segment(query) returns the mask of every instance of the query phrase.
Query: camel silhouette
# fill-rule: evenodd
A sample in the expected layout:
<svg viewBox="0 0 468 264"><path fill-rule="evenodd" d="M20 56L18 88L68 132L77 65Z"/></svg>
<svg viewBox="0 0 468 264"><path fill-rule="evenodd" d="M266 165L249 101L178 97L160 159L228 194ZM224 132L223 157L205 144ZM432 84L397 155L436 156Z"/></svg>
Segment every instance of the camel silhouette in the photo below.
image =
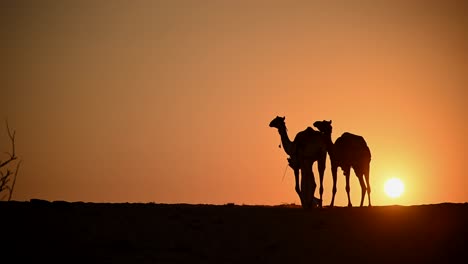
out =
<svg viewBox="0 0 468 264"><path fill-rule="evenodd" d="M352 167L359 180L362 192L360 205L362 208L366 190L368 195L368 206L371 206L371 201L370 194L371 190L369 178L371 155L370 150L366 142L362 136L356 135L346 132L333 143L331 138L332 130L331 121L317 121L313 124L319 131L323 133L327 143L327 150L330 157L332 174L333 180L332 199L330 206L333 207L336 192L337 168L341 167L346 178L346 189L348 200L348 207L352 207L350 196L350 186L349 184L350 170Z"/></svg>
<svg viewBox="0 0 468 264"><path fill-rule="evenodd" d="M307 209L312 208L316 205L322 206L323 183L323 179L326 163L326 151L327 147L326 142L321 132L313 130L310 126L297 134L293 142L289 138L285 122L285 117L280 117L278 116L272 120L269 125L271 127L277 128L280 135L283 148L287 155L289 155L288 161L291 168L293 169L295 177L295 189L299 196L303 208ZM318 201L314 196L316 185L312 167L316 160L318 163L318 168L320 179L320 198ZM301 173L301 183L299 188L299 170Z"/></svg>

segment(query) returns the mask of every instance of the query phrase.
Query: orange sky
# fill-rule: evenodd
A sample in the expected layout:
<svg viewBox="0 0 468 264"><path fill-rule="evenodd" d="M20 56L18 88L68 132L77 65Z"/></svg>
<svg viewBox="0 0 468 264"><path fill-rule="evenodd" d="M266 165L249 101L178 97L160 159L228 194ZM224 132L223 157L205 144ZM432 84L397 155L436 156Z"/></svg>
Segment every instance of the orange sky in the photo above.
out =
<svg viewBox="0 0 468 264"><path fill-rule="evenodd" d="M289 168L283 181L287 155L278 146L280 139L276 130L267 126L276 115L285 116L290 138L317 120L333 120L333 141L345 131L363 135L372 151L371 178L373 205L468 202L466 163L468 124L466 116L468 58L467 7L455 3L461 1L358 1L302 1L275 3L268 1L133 1L98 1L67 3L60 1L32 1L0 5L1 63L1 91L0 118L6 118L17 131L17 152L24 159L12 199L21 200L36 198L51 200L106 202L206 203L268 204L299 203L294 187L293 173ZM386 197L383 191L383 182L390 177L399 177L406 183L406 191L402 197L394 200ZM336 206L347 205L344 177L339 169ZM323 203L329 204L331 197L331 177L328 159ZM354 173L351 178L352 202L358 206L360 187ZM0 148L7 152L9 143L5 128L0 129Z"/></svg>

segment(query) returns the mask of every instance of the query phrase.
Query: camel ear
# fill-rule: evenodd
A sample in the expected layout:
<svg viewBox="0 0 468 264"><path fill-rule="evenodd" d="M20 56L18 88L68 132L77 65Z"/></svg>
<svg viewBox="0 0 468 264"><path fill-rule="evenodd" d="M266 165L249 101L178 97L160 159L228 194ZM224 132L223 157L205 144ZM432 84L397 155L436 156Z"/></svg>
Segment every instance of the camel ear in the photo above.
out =
<svg viewBox="0 0 468 264"><path fill-rule="evenodd" d="M285 120L285 116L283 116L282 119Z"/></svg>
<svg viewBox="0 0 468 264"><path fill-rule="evenodd" d="M332 120L330 120L329 123L330 125L332 122Z"/></svg>

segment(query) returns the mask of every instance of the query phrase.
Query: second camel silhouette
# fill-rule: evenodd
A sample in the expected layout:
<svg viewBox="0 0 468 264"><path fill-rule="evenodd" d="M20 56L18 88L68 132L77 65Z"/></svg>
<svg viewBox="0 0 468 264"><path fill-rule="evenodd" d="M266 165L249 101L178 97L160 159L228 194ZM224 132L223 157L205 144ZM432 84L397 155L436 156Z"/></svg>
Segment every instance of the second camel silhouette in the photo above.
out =
<svg viewBox="0 0 468 264"><path fill-rule="evenodd" d="M362 208L366 190L368 195L368 205L371 206L371 200L370 196L371 190L369 178L371 155L369 147L363 137L346 132L333 143L331 137L332 130L331 121L324 121L316 121L313 125L325 136L327 143L327 151L330 157L332 174L333 180L332 199L330 206L334 206L334 201L336 192L337 168L341 167L346 178L346 189L348 200L348 206L351 207L352 205L350 197L350 186L349 184L350 170L352 167L359 180L362 192L360 205Z"/></svg>

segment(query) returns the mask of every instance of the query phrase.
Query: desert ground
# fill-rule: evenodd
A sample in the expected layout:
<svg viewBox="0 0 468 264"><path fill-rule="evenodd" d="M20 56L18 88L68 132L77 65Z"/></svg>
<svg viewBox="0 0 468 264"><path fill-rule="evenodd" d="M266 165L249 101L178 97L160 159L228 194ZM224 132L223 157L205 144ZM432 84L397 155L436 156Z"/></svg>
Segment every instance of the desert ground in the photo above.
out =
<svg viewBox="0 0 468 264"><path fill-rule="evenodd" d="M468 204L440 204L409 206L380 206L357 208L338 207L307 210L292 205L274 206L171 204L144 203L93 203L34 200L26 202L0 202L1 245L2 259L7 263L50 263L54 262L67 263L466 263L468 255Z"/></svg>

